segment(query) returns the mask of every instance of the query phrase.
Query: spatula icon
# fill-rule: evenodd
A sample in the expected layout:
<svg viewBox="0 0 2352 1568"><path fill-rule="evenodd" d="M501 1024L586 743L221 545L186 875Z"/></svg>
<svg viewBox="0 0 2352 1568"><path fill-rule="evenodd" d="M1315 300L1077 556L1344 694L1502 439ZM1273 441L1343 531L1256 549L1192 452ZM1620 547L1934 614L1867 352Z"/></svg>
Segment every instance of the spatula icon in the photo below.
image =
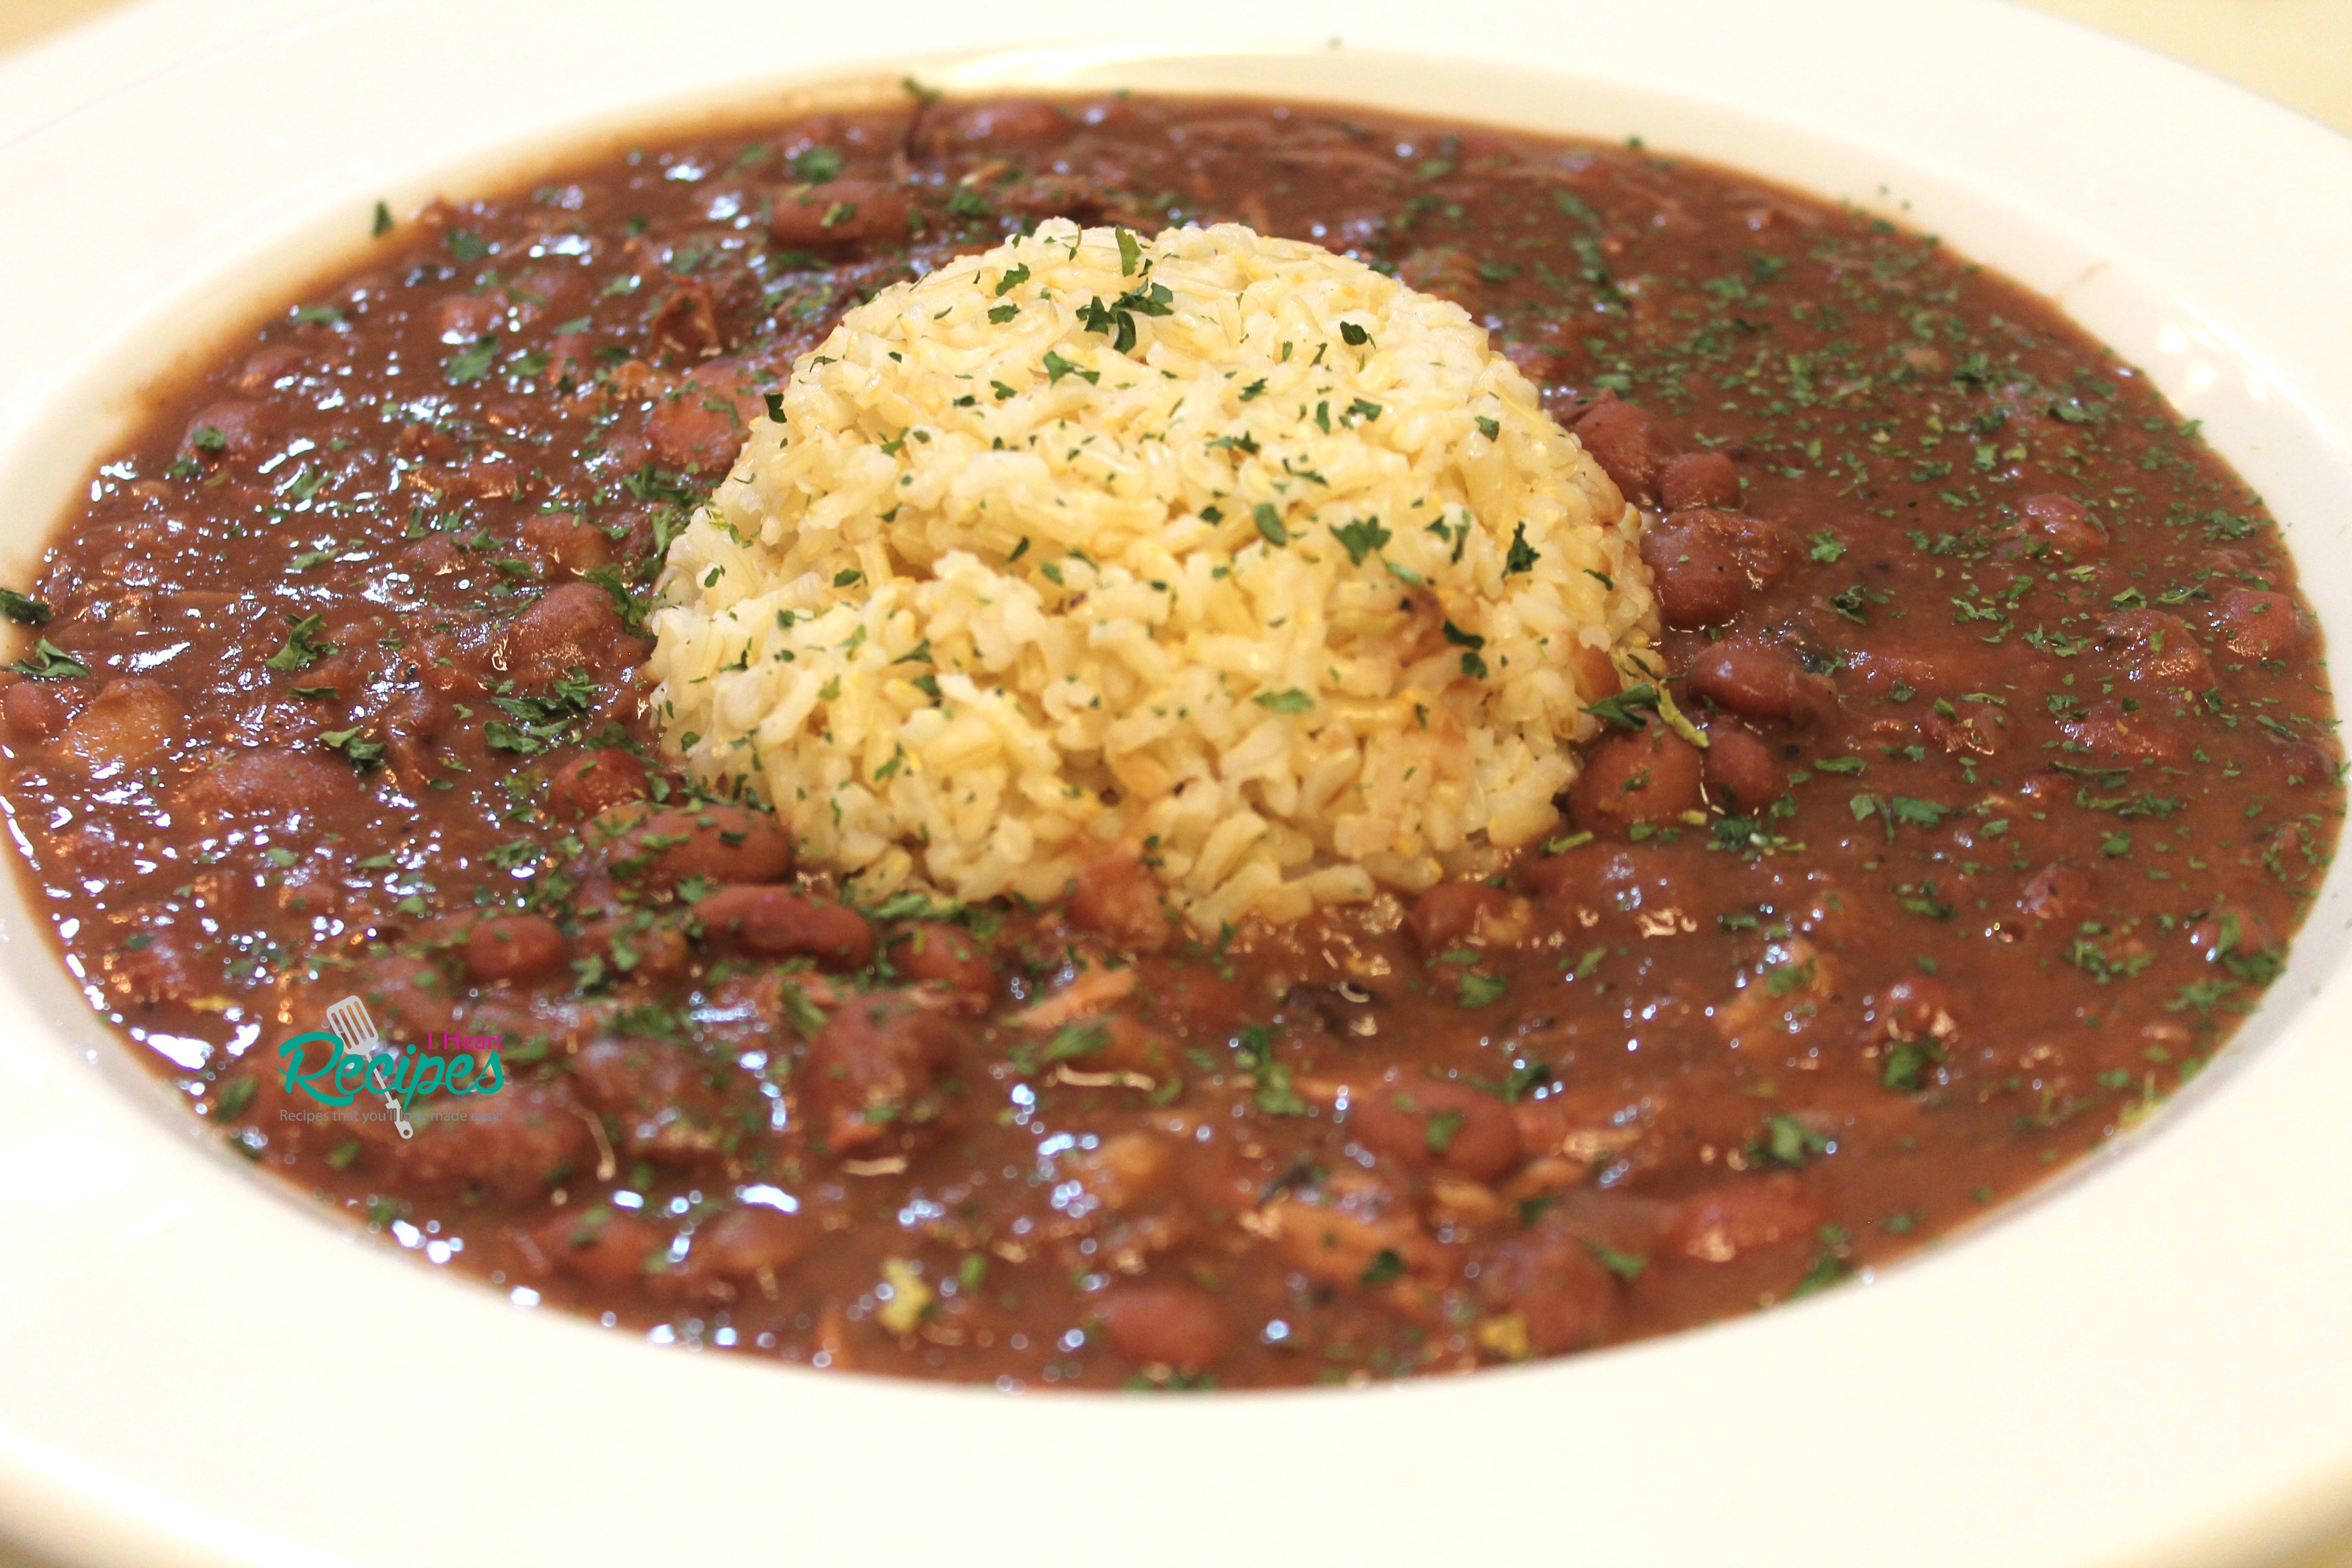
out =
<svg viewBox="0 0 2352 1568"><path fill-rule="evenodd" d="M383 1049L380 1035L362 1000L355 994L334 1003L325 1012L329 1027L348 1050L364 1058L374 1058ZM395 1094L387 1089L383 1100L400 1136L404 1140L413 1137L413 1130Z"/></svg>

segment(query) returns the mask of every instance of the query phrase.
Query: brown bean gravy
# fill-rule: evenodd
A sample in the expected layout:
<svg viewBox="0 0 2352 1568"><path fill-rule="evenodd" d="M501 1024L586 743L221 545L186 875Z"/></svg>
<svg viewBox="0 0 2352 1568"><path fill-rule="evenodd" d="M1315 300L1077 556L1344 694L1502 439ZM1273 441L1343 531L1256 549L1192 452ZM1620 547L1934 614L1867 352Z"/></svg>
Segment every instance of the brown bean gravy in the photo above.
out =
<svg viewBox="0 0 2352 1568"><path fill-rule="evenodd" d="M362 266L295 299L159 401L141 434L100 467L14 616L37 622L0 699L7 810L66 958L92 1001L238 1153L435 1263L638 1334L835 1367L1023 1385L1201 1387L1361 1381L1556 1354L1692 1325L1832 1286L1994 1205L2145 1115L2204 1063L2271 980L2335 846L2343 796L2316 626L2273 520L2144 378L2038 299L1892 223L1684 159L1338 109L1118 96L1087 101L924 102L648 146L380 226ZM643 614L663 548L736 454L745 423L850 304L1055 215L1140 230L1228 219L1339 249L1469 309L1651 518L1673 702L1640 687L1609 702L1560 837L1496 879L1204 944L1171 925L1135 861L1093 865L1058 907L845 906L761 810L698 796L661 759L642 710Z"/></svg>

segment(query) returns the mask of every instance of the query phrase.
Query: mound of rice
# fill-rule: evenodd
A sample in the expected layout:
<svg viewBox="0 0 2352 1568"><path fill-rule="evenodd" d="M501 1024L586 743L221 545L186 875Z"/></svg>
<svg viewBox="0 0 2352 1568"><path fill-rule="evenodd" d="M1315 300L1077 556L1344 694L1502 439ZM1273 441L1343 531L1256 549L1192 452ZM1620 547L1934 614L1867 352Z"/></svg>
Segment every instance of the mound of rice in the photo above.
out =
<svg viewBox="0 0 2352 1568"><path fill-rule="evenodd" d="M838 870L864 898L911 887L962 900L1060 897L1081 865L1116 852L1140 853L1200 931L1478 873L1552 830L1591 714L1655 635L1654 599L1635 549L1641 518L1464 310L1311 245L1265 238L1240 226L1175 228L1152 238L1058 223L877 295L796 366L775 420L756 421L732 475L671 547L653 627L667 741L704 782L773 802L811 864Z"/></svg>

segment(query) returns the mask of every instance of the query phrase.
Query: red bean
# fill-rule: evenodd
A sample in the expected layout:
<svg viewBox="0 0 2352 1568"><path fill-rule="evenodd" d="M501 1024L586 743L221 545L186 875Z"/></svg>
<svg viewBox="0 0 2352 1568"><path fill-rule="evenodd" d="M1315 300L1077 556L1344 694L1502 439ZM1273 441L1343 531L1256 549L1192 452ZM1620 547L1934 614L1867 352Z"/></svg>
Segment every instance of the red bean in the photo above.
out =
<svg viewBox="0 0 2352 1568"><path fill-rule="evenodd" d="M1703 805L1703 762L1700 752L1662 724L1652 724L1636 733L1612 733L1592 749L1570 793L1570 816L1577 826L1596 833L1620 833L1631 824L1669 822Z"/></svg>
<svg viewBox="0 0 2352 1568"><path fill-rule="evenodd" d="M888 951L890 962L901 976L916 981L941 984L966 1000L983 1003L995 993L999 982L995 966L981 945L966 931L944 922L921 923L893 937Z"/></svg>
<svg viewBox="0 0 2352 1568"><path fill-rule="evenodd" d="M611 563L614 542L604 531L570 513L534 513L522 526L522 541L527 546L565 569L583 574Z"/></svg>
<svg viewBox="0 0 2352 1568"><path fill-rule="evenodd" d="M493 662L502 663L523 686L540 686L566 675L576 667L604 675L642 661L644 643L628 634L610 595L601 585L575 581L552 589L518 618L499 646Z"/></svg>
<svg viewBox="0 0 2352 1568"><path fill-rule="evenodd" d="M689 1256L689 1268L695 1272L732 1279L751 1279L763 1270L778 1275L801 1261L814 1238L815 1226L804 1215L788 1214L762 1205L747 1205L730 1211L697 1229Z"/></svg>
<svg viewBox="0 0 2352 1568"><path fill-rule="evenodd" d="M561 972L569 960L569 944L561 929L549 920L533 914L490 917L476 925L464 942L464 959L468 977L478 984L505 981L528 982Z"/></svg>
<svg viewBox="0 0 2352 1568"><path fill-rule="evenodd" d="M1728 539L1707 521L1714 513L1696 508L1644 531L1639 552L1654 576L1661 615L1670 627L1694 628L1724 623L1735 618L1747 603L1750 589L1748 574Z"/></svg>
<svg viewBox="0 0 2352 1568"><path fill-rule="evenodd" d="M576 820L593 816L614 806L646 798L650 791L646 766L630 752L615 748L597 749L569 760L557 768L550 780L549 807L562 820Z"/></svg>
<svg viewBox="0 0 2352 1568"><path fill-rule="evenodd" d="M1389 1079L1371 1086L1351 1102L1347 1120L1348 1132L1365 1147L1412 1170L1436 1170L1482 1182L1494 1182L1516 1168L1521 1159L1517 1123L1507 1105L1489 1095L1459 1084L1421 1079Z"/></svg>
<svg viewBox="0 0 2352 1568"><path fill-rule="evenodd" d="M929 1121L940 1110L936 1079L955 1058L963 1037L961 1026L947 1014L895 993L877 992L854 996L836 1008L811 1043L795 1079L822 1149L836 1156L852 1154L887 1138L893 1128Z"/></svg>
<svg viewBox="0 0 2352 1568"><path fill-rule="evenodd" d="M615 847L612 865L615 876L636 877L648 886L667 887L696 877L714 883L760 883L778 881L789 875L794 861L791 841L772 816L740 806L715 803L698 807L669 807L653 810L635 821Z"/></svg>
<svg viewBox="0 0 2352 1568"><path fill-rule="evenodd" d="M2025 497L2020 503L2026 536L2046 542L2058 555L2066 560L2093 561L2105 557L2109 546L2108 535L2083 503L2072 497L2050 492Z"/></svg>
<svg viewBox="0 0 2352 1568"><path fill-rule="evenodd" d="M685 937L671 925L654 923L643 911L634 914L589 919L579 931L579 948L610 964L614 970L644 983L659 983L677 978L686 971L690 955Z"/></svg>
<svg viewBox="0 0 2352 1568"><path fill-rule="evenodd" d="M1506 891L1479 882L1449 881L1439 884L1420 896L1405 919L1417 948L1426 957L1458 947L1475 935L1483 919L1499 915L1513 900Z"/></svg>
<svg viewBox="0 0 2352 1568"><path fill-rule="evenodd" d="M2091 908L2095 897L2095 884L2089 871L2055 862L2039 870L2021 892L2017 902L2021 912L2032 919L2046 922L2075 921Z"/></svg>
<svg viewBox="0 0 2352 1568"><path fill-rule="evenodd" d="M257 747L237 752L191 778L175 792L180 805L201 818L241 817L278 818L301 814L323 812L357 793L361 787L351 767L310 754L273 747Z"/></svg>
<svg viewBox="0 0 2352 1568"><path fill-rule="evenodd" d="M1804 724L1822 721L1833 715L1838 702L1835 691L1827 680L1806 670L1799 659L1780 649L1732 641L1713 646L1693 661L1688 675L1690 690L1744 718Z"/></svg>
<svg viewBox="0 0 2352 1568"><path fill-rule="evenodd" d="M461 294L443 297L436 311L437 330L444 341L472 340L492 331L505 321L506 310L502 298L488 294Z"/></svg>
<svg viewBox="0 0 2352 1568"><path fill-rule="evenodd" d="M2215 627L2231 650L2243 658L2252 659L2285 658L2302 650L2311 635L2292 596L2282 593L2240 589L2222 595L2214 615Z"/></svg>
<svg viewBox="0 0 2352 1568"><path fill-rule="evenodd" d="M2187 754L2188 745L2178 727L2148 710L2126 710L2118 700L2109 700L2093 704L2080 715L2062 721L2061 728L2074 743L2092 752L2131 759L2178 762ZM2059 792L2071 796L2076 786L2067 785Z"/></svg>
<svg viewBox="0 0 2352 1568"><path fill-rule="evenodd" d="M2100 631L2099 647L2116 659L2130 680L2198 693L2211 689L2217 682L2209 660L2190 629L2178 617L2156 609L2126 610L2110 617Z"/></svg>
<svg viewBox="0 0 2352 1568"><path fill-rule="evenodd" d="M1478 1281L1479 1293L1490 1307L1517 1312L1526 1329L1529 1348L1541 1354L1560 1354L1591 1345L1605 1336L1618 1310L1621 1288L1582 1238L1552 1226L1500 1246L1482 1262Z"/></svg>
<svg viewBox="0 0 2352 1568"><path fill-rule="evenodd" d="M758 411L761 400L745 386L746 368L739 362L719 361L696 368L678 388L679 395L659 399L645 427L658 458L673 466L719 473L729 468L745 446L748 418Z"/></svg>
<svg viewBox="0 0 2352 1568"><path fill-rule="evenodd" d="M1107 1341L1120 1354L1145 1365L1165 1365L1187 1373L1196 1373L1218 1363L1231 1348L1235 1334L1226 1309L1206 1292L1188 1283L1164 1281L1115 1287L1105 1292L1095 1307Z"/></svg>
<svg viewBox="0 0 2352 1568"><path fill-rule="evenodd" d="M243 458L258 455L267 448L278 420L267 404L236 398L206 405L190 421L183 439L182 453L202 458L220 457Z"/></svg>
<svg viewBox="0 0 2352 1568"><path fill-rule="evenodd" d="M1998 755L2007 741L2009 721L2003 710L1994 703L1964 701L1948 705L1952 710L1947 714L1940 706L1923 712L1917 721L1921 735L1948 755L1967 753L1986 756Z"/></svg>
<svg viewBox="0 0 2352 1568"><path fill-rule="evenodd" d="M720 889L695 902L693 911L709 942L771 957L807 956L815 958L821 967L838 972L855 972L871 963L875 943L873 929L863 916L841 904L807 898L779 886L736 886Z"/></svg>
<svg viewBox="0 0 2352 1568"><path fill-rule="evenodd" d="M1947 1041L1956 1038L1965 1005L1957 988L1932 977L1907 976L1889 984L1883 992L1865 997L1863 1012L1864 1028L1871 1037L1879 1041L1930 1039Z"/></svg>
<svg viewBox="0 0 2352 1568"><path fill-rule="evenodd" d="M845 249L870 241L903 240L909 232L909 205L907 193L897 185L865 179L840 179L779 195L772 207L769 224L771 235L780 244L797 248L824 252Z"/></svg>
<svg viewBox="0 0 2352 1568"><path fill-rule="evenodd" d="M594 1039L569 1058L577 1093L615 1132L620 1146L629 1153L658 1162L686 1163L718 1151L740 1125L740 1116L730 1113L726 1095L713 1085L709 1068L680 1047L659 1040L625 1037Z"/></svg>
<svg viewBox="0 0 2352 1568"><path fill-rule="evenodd" d="M1554 348L1516 338L1505 341L1500 351L1539 391L1560 377L1563 363L1561 354ZM1473 293L1441 290L1439 296L1457 300L1476 297Z"/></svg>
<svg viewBox="0 0 2352 1568"><path fill-rule="evenodd" d="M71 716L71 710L62 696L48 687L28 681L20 681L7 687L0 696L0 718L12 740L29 742L47 739L59 731Z"/></svg>
<svg viewBox="0 0 2352 1568"><path fill-rule="evenodd" d="M1009 100L940 111L927 121L925 141L935 150L943 151L952 143L984 144L992 147L1051 145L1066 138L1072 130L1070 119L1057 103L1036 100Z"/></svg>
<svg viewBox="0 0 2352 1568"><path fill-rule="evenodd" d="M1777 1175L1734 1180L1705 1190L1684 1200L1667 1231L1667 1240L1679 1253L1706 1261L1723 1262L1745 1251L1811 1239L1824 1215L1820 1204L1803 1192L1793 1176Z"/></svg>
<svg viewBox="0 0 2352 1568"><path fill-rule="evenodd" d="M2278 933L2269 921L2257 912L2241 904L2222 903L2191 926L2188 933L2190 945L2210 963L2220 963L2233 957L2242 960L2261 952L2277 951L2281 945Z"/></svg>
<svg viewBox="0 0 2352 1568"><path fill-rule="evenodd" d="M545 1221L533 1233L533 1238L554 1268L604 1290L635 1288L646 1279L648 1261L667 1249L668 1234L646 1219L625 1213L583 1209Z"/></svg>
<svg viewBox="0 0 2352 1568"><path fill-rule="evenodd" d="M1139 962L1140 978L1135 994L1141 1012L1154 1023L1192 1037L1213 1035L1223 1038L1252 1016L1254 999L1247 989L1210 963L1153 954Z"/></svg>
<svg viewBox="0 0 2352 1568"><path fill-rule="evenodd" d="M122 945L105 954L99 963L104 985L121 998L138 1005L184 1001L219 989L220 960L205 961L203 951L206 944L199 933L167 924L144 927Z"/></svg>
<svg viewBox="0 0 2352 1568"><path fill-rule="evenodd" d="M1681 454L1667 463L1658 481L1661 504L1670 511L1694 507L1737 508L1742 495L1738 471L1730 458L1720 452L1703 451Z"/></svg>
<svg viewBox="0 0 2352 1568"><path fill-rule="evenodd" d="M1787 788L1787 771L1771 746L1733 720L1718 719L1706 728L1709 744L1704 757L1704 779L1708 792L1736 811L1750 812L1784 794Z"/></svg>
<svg viewBox="0 0 2352 1568"><path fill-rule="evenodd" d="M1156 952L1167 945L1173 932L1173 917L1165 907L1158 881L1137 857L1123 855L1101 858L1078 869L1068 902L1068 914L1074 925L1131 951Z"/></svg>
<svg viewBox="0 0 2352 1568"><path fill-rule="evenodd" d="M1654 505L1658 499L1657 483L1672 453L1653 416L1644 408L1612 396L1589 405L1570 421L1568 427L1617 486L1627 500L1639 505Z"/></svg>

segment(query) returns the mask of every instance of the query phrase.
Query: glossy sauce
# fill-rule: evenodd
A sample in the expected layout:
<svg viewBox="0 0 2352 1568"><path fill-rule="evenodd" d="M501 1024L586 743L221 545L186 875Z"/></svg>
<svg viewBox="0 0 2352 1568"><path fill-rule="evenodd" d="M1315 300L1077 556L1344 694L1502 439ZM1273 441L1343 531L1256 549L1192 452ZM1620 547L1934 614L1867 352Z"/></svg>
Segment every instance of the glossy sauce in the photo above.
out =
<svg viewBox="0 0 2352 1568"><path fill-rule="evenodd" d="M913 106L648 147L390 226L361 268L296 300L167 396L65 524L33 594L55 614L0 697L6 802L66 955L97 1005L256 1163L438 1263L634 1331L830 1366L1000 1383L1187 1387L1361 1380L1563 1352L1707 1321L1832 1284L1983 1211L2144 1114L2209 1058L2270 978L2334 847L2343 801L2316 627L2271 518L2139 374L2027 293L1882 220L1683 160L1323 108L1125 98ZM763 816L692 796L648 749L636 626L661 547L736 451L743 423L844 309L895 280L1054 215L1139 228L1231 219L1350 252L1471 309L1654 521L1646 547L1669 620L1670 701L1630 691L1567 805L1572 830L1500 879L1202 948L1171 943L1137 866L1093 867L1060 910L844 909ZM344 996L477 1092L421 1098L413 1137L290 1082L279 1047Z"/></svg>

